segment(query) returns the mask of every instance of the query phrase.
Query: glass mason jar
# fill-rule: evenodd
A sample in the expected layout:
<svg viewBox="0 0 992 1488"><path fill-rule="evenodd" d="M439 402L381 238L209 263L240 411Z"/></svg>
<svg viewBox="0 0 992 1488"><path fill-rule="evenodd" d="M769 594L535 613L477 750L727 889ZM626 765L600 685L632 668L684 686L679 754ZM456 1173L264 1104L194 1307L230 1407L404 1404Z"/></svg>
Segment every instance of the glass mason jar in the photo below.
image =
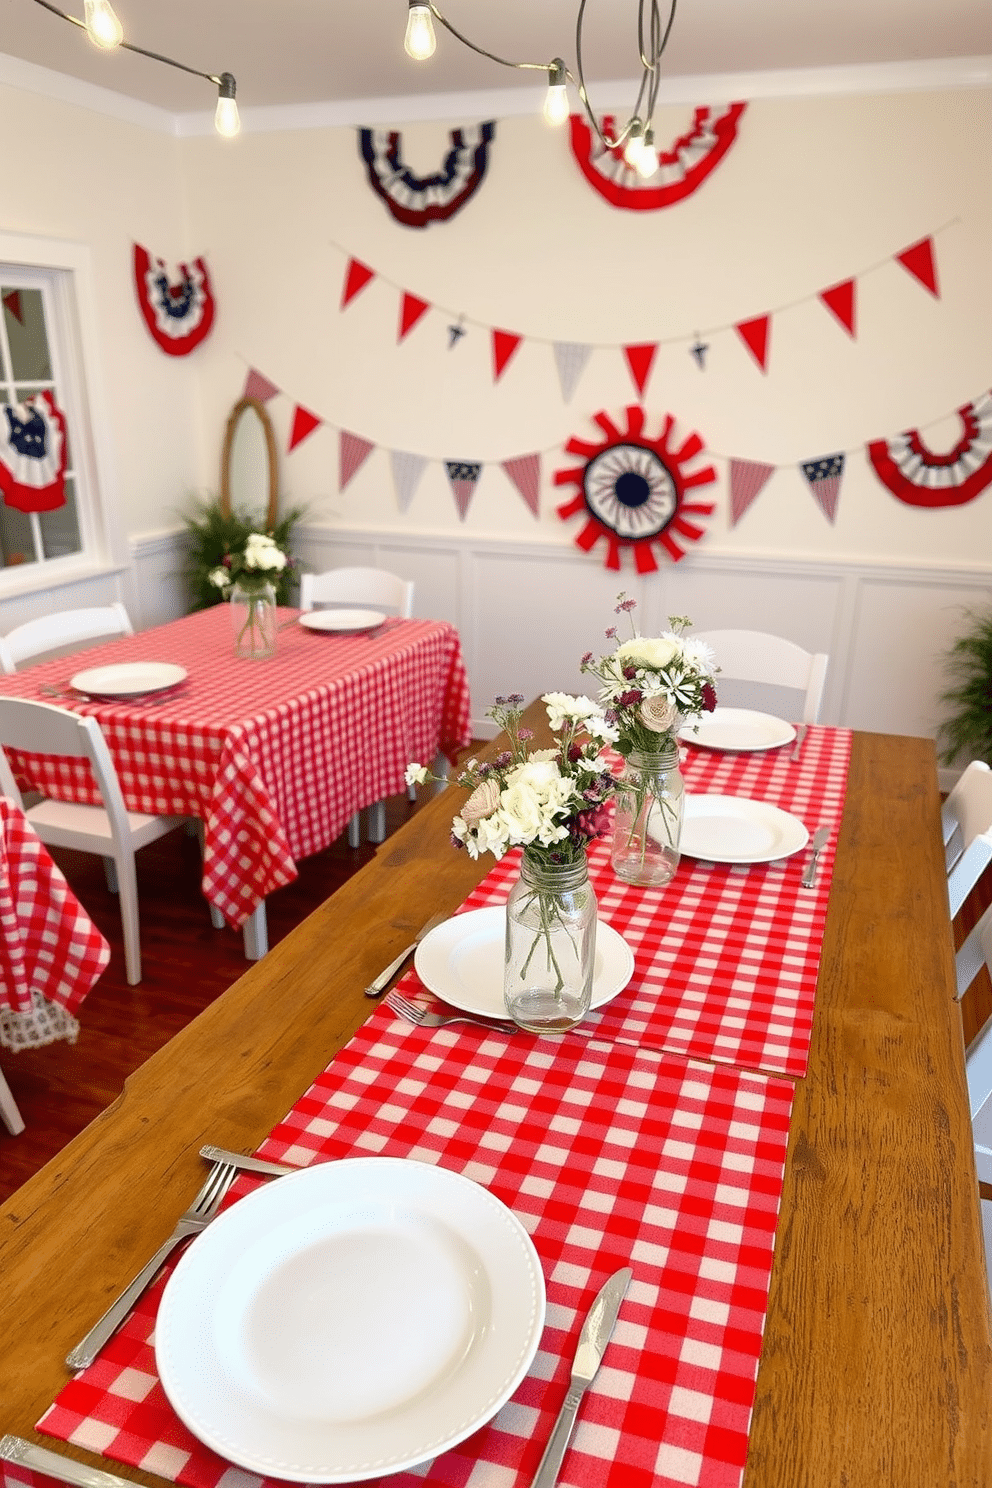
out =
<svg viewBox="0 0 992 1488"><path fill-rule="evenodd" d="M611 862L615 875L626 883L656 887L665 885L673 878L680 860L680 842L684 805L684 787L679 765L678 743L670 738L658 752L634 751L627 757L617 783Z"/></svg>
<svg viewBox="0 0 992 1488"><path fill-rule="evenodd" d="M524 850L518 879L512 888L507 903L504 979L504 998L507 1012L517 1025L534 1033L562 1033L578 1025L590 1008L594 970L597 911L596 895L588 879L588 866L584 852L577 862L558 865L535 860Z"/></svg>
<svg viewBox="0 0 992 1488"><path fill-rule="evenodd" d="M276 597L274 587L267 581L245 585L237 579L232 589L229 602L234 634L234 650L237 657L251 659L264 659L272 657L276 650Z"/></svg>

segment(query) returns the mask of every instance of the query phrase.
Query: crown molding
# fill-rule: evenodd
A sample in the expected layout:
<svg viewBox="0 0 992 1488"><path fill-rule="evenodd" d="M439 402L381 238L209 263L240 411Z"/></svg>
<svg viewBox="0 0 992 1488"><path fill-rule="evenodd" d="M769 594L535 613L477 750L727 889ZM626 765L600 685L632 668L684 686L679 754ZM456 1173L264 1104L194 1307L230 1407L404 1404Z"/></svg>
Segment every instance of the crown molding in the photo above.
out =
<svg viewBox="0 0 992 1488"><path fill-rule="evenodd" d="M992 84L992 55L985 56L733 74L699 75L664 79L657 96L661 105L719 104L747 100L991 88ZM506 118L539 114L545 89L528 87L240 108L244 133L268 133L344 127L366 127L429 121L462 121L466 118ZM0 52L0 85L35 93L173 137L195 137L214 134L213 109L178 114ZM637 88L637 82L612 80L587 85L595 109L627 107Z"/></svg>

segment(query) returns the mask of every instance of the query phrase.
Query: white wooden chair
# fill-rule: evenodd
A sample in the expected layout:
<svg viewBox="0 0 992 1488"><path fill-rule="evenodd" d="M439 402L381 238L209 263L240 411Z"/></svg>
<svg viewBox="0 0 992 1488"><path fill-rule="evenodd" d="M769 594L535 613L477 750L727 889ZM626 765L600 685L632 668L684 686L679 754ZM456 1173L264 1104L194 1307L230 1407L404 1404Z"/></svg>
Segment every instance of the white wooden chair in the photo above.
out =
<svg viewBox="0 0 992 1488"><path fill-rule="evenodd" d="M717 689L724 680L753 686L783 688L801 694L802 705L801 723L814 724L818 721L829 658L826 653L809 653L795 643L770 633L749 630L728 629L694 632L695 637L707 643L713 651L718 668Z"/></svg>
<svg viewBox="0 0 992 1488"><path fill-rule="evenodd" d="M25 1125L8 1084L1 1070L0 1072L0 1119L11 1135L17 1135L25 1129Z"/></svg>
<svg viewBox="0 0 992 1488"><path fill-rule="evenodd" d="M372 567L340 567L317 574L302 574L300 582L300 608L305 612L321 607L358 605L392 610L399 618L412 618L414 597L414 581L404 579L388 570ZM385 804L381 800L368 807L368 835L370 842L381 843L385 838ZM359 846L361 834L361 814L356 812L350 820L348 830L349 845L355 849ZM411 786L408 792L410 800L416 800L415 788Z"/></svg>
<svg viewBox="0 0 992 1488"><path fill-rule="evenodd" d="M0 638L0 670L7 674L13 674L19 664L52 653L77 649L100 640L133 635L133 627L123 604L114 603L108 606L79 609L50 614L21 624Z"/></svg>
<svg viewBox="0 0 992 1488"><path fill-rule="evenodd" d="M942 808L942 825L948 881L949 906L952 919L958 914L966 898L992 859L992 771L984 761L971 761L949 794Z"/></svg>
<svg viewBox="0 0 992 1488"><path fill-rule="evenodd" d="M141 981L140 934L134 852L184 823L185 818L148 815L126 811L114 763L97 720L50 704L11 697L0 697L0 790L21 805L30 824L44 844L97 854L103 858L109 887L119 893L127 979L132 986ZM89 760L104 805L100 807L46 799L25 808L3 748L7 747L40 754Z"/></svg>
<svg viewBox="0 0 992 1488"><path fill-rule="evenodd" d="M992 1018L989 1018L967 1049L966 1070L970 1110L975 1137L976 1164L980 1181L992 1184ZM961 1000L984 964L992 973L992 906L989 906L966 938L956 956L957 999Z"/></svg>

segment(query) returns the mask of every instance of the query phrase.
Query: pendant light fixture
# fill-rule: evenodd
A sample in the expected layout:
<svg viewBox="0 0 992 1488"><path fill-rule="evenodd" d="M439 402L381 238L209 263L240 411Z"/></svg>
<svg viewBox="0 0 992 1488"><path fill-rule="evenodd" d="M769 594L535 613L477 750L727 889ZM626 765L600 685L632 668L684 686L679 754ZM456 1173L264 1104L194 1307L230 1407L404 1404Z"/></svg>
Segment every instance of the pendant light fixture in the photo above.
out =
<svg viewBox="0 0 992 1488"><path fill-rule="evenodd" d="M408 18L404 46L414 60L427 60L436 49L435 20L470 50L506 67L544 72L549 82L543 110L545 119L554 126L564 122L569 114L566 84L572 82L592 128L606 149L623 148L625 161L646 178L659 168L652 122L660 81L659 64L670 35L675 16L676 0L668 0L667 20L662 21L662 0L637 0L637 53L641 79L632 111L624 127L614 129L612 135L605 134L593 112L586 89L582 48L586 0L579 0L576 18L574 75L559 56L545 62L515 61L499 56L472 42L444 16L433 0L408 0Z"/></svg>
<svg viewBox="0 0 992 1488"><path fill-rule="evenodd" d="M218 88L218 98L215 116L215 127L218 133L230 139L240 131L240 121L236 101L236 81L231 73L209 74L190 67L167 56L146 49L124 40L123 28L109 0L84 0L84 20L62 10L48 0L35 0L39 5L64 20L85 31L92 42L103 50L111 50L120 47L204 79Z"/></svg>

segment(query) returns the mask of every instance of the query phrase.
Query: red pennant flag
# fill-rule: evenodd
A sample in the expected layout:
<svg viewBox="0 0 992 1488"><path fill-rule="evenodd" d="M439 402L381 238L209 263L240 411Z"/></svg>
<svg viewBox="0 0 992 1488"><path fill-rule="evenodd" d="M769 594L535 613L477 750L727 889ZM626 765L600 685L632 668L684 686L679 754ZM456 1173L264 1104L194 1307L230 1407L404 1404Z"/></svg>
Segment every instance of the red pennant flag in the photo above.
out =
<svg viewBox="0 0 992 1488"><path fill-rule="evenodd" d="M766 371L770 316L765 315L737 324L735 328L763 372Z"/></svg>
<svg viewBox="0 0 992 1488"><path fill-rule="evenodd" d="M899 262L935 296L939 298L939 290L937 284L932 237L928 236L895 256Z"/></svg>
<svg viewBox="0 0 992 1488"><path fill-rule="evenodd" d="M298 404L294 411L292 426L287 451L289 453L324 422L319 418Z"/></svg>
<svg viewBox="0 0 992 1488"><path fill-rule="evenodd" d="M3 304L17 320L17 321L23 325L23 316L20 290L12 290L2 296Z"/></svg>
<svg viewBox="0 0 992 1488"><path fill-rule="evenodd" d="M398 343L402 341L408 333L430 307L429 303L405 291L402 298L400 320L398 334Z"/></svg>
<svg viewBox="0 0 992 1488"><path fill-rule="evenodd" d="M498 380L523 338L519 335L501 330L493 329L492 334L492 342L494 369L494 381Z"/></svg>
<svg viewBox="0 0 992 1488"><path fill-rule="evenodd" d="M520 494L535 517L539 515L540 454L529 454L502 461L502 468Z"/></svg>
<svg viewBox="0 0 992 1488"><path fill-rule="evenodd" d="M736 524L759 494L776 468L774 465L732 458L730 462L729 475L731 514L731 527Z"/></svg>
<svg viewBox="0 0 992 1488"><path fill-rule="evenodd" d="M849 279L820 293L819 298L834 315L853 338L855 334L855 316L854 279Z"/></svg>
<svg viewBox="0 0 992 1488"><path fill-rule="evenodd" d="M343 491L375 446L369 441L345 430L341 430L339 444L339 490Z"/></svg>
<svg viewBox="0 0 992 1488"><path fill-rule="evenodd" d="M639 396L643 397L645 388L657 349L657 343L625 346L623 349L627 364Z"/></svg>
<svg viewBox="0 0 992 1488"><path fill-rule="evenodd" d="M255 369L249 369L242 397L246 399L250 399L264 404L270 399L281 391L276 385Z"/></svg>
<svg viewBox="0 0 992 1488"><path fill-rule="evenodd" d="M349 263L346 275L340 308L343 309L375 276L373 271L359 261L352 258Z"/></svg>

